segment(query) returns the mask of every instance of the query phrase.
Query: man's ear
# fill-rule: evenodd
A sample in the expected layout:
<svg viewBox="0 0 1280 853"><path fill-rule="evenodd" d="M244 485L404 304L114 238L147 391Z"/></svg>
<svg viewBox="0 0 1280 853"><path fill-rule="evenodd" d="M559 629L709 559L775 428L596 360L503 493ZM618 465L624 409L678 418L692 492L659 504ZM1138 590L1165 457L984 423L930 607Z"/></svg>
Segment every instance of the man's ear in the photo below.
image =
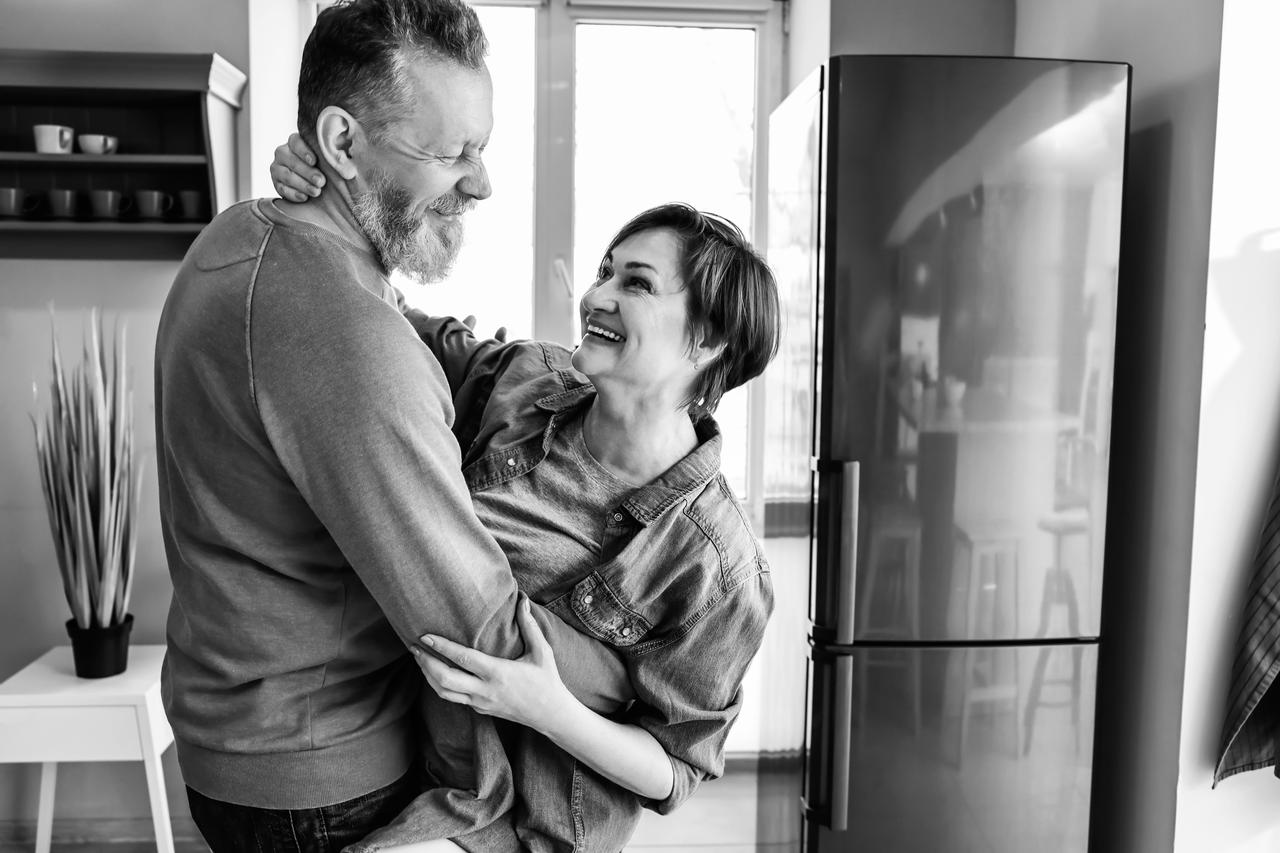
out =
<svg viewBox="0 0 1280 853"><path fill-rule="evenodd" d="M354 158L364 146L364 132L358 121L348 111L336 106L325 106L317 117L316 128L319 156L344 180L353 180L357 174Z"/></svg>

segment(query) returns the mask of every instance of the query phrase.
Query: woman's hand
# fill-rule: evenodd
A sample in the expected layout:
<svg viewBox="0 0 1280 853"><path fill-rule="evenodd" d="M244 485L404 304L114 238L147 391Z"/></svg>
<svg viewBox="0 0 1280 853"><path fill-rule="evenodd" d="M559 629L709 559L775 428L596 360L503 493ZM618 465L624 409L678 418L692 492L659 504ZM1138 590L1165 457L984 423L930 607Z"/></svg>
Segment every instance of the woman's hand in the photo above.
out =
<svg viewBox="0 0 1280 853"><path fill-rule="evenodd" d="M529 600L522 594L517 609L517 620L525 645L525 653L515 661L494 657L434 635L424 635L420 640L445 660L414 647L412 651L430 686L445 700L469 706L481 713L510 720L547 734L569 703L577 703L559 676L552 649L532 615Z"/></svg>
<svg viewBox="0 0 1280 853"><path fill-rule="evenodd" d="M316 161L314 153L297 132L291 134L287 142L275 149L275 156L269 170L274 185L282 198L297 203L305 202L309 198L318 196L325 182L324 174L315 167Z"/></svg>

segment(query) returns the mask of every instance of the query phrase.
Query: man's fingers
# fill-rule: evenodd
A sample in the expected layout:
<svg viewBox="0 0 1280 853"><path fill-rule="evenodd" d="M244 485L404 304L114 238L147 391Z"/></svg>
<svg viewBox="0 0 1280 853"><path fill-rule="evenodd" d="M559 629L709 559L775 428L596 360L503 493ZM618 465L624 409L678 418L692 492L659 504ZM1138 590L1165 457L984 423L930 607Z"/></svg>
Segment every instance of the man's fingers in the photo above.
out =
<svg viewBox="0 0 1280 853"><path fill-rule="evenodd" d="M467 328L474 331L477 321L476 315L469 315L462 320L462 322Z"/></svg>
<svg viewBox="0 0 1280 853"><path fill-rule="evenodd" d="M507 341L508 331L507 327L503 326L498 328L494 335L494 339L504 344Z"/></svg>

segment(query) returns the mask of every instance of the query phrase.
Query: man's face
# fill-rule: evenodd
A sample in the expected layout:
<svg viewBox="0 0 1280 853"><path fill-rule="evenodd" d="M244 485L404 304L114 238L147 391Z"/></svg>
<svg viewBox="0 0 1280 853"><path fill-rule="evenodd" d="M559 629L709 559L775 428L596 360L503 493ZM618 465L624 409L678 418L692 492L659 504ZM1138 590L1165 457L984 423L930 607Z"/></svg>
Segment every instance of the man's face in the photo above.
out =
<svg viewBox="0 0 1280 853"><path fill-rule="evenodd" d="M379 139L366 138L368 144L356 159L357 177L351 183L354 215L388 270L396 269L420 281L436 281L446 277L463 240L461 215L477 201L491 195L488 175L481 158L492 128L492 86L487 68L472 70L450 63L420 60L410 63L404 71L411 95L408 113L393 119Z"/></svg>

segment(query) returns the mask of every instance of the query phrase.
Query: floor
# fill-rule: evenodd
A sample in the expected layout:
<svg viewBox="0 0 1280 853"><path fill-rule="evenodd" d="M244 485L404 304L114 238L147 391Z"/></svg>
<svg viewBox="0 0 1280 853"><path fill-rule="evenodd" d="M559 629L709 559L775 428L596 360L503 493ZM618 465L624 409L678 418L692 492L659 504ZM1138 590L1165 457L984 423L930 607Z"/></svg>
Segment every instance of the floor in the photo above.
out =
<svg viewBox="0 0 1280 853"><path fill-rule="evenodd" d="M730 771L721 779L705 783L693 798L672 815L662 816L646 812L632 843L626 849L626 853L669 853L677 849L703 853L783 853L785 846L756 844L757 833L755 815L757 792L757 775L749 771ZM53 844L52 853L90 853L101 850L105 853L154 853L156 848L153 843L121 842L109 844ZM208 853L208 848L201 841L178 841L174 853ZM0 853L30 853L33 845L0 844ZM751 816L744 821L744 811Z"/></svg>

